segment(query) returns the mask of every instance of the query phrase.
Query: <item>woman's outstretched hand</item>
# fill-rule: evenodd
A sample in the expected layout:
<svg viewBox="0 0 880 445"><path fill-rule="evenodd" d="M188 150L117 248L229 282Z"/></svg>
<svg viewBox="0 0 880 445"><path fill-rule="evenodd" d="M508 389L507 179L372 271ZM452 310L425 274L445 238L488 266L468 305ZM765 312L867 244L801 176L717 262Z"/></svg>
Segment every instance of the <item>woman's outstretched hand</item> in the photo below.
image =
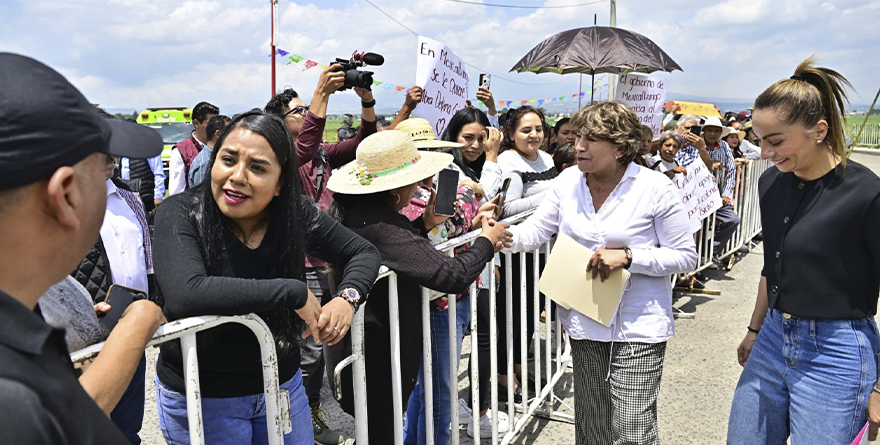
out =
<svg viewBox="0 0 880 445"><path fill-rule="evenodd" d="M481 236L487 237L494 247L495 252L497 252L504 248L510 247L512 240L512 233L507 229L511 226L506 223L501 223L481 215L482 223L482 229Z"/></svg>

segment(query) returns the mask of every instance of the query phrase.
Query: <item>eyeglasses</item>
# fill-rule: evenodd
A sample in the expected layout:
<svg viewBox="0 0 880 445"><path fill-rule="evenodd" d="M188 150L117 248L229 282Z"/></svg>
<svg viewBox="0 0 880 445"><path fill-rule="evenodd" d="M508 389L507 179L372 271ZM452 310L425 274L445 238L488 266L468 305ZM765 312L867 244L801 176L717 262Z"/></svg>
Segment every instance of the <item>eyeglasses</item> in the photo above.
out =
<svg viewBox="0 0 880 445"><path fill-rule="evenodd" d="M309 110L309 106L305 105L307 106L298 106L290 110L282 115L282 118L286 118L288 115L293 114L298 114L305 115Z"/></svg>

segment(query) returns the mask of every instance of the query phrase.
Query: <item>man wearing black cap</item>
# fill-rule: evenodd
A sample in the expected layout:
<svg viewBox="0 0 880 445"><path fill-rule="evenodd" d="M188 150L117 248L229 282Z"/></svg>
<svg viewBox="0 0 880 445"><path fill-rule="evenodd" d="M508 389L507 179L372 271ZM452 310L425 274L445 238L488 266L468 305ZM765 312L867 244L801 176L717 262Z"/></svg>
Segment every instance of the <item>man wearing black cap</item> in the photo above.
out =
<svg viewBox="0 0 880 445"><path fill-rule="evenodd" d="M96 241L105 211L107 194L105 182L107 155L149 158L161 152L162 139L154 130L133 123L105 120L79 92L56 71L30 58L0 52L0 84L4 87L0 97L0 443L47 444L63 443L89 444L128 443L124 437L78 383L66 348L63 331L50 327L34 310L38 299L49 287L65 278ZM155 319L123 341L104 347L101 367L115 367L114 377L126 384L134 372L134 367L143 352L142 347L162 321L159 312Z"/></svg>

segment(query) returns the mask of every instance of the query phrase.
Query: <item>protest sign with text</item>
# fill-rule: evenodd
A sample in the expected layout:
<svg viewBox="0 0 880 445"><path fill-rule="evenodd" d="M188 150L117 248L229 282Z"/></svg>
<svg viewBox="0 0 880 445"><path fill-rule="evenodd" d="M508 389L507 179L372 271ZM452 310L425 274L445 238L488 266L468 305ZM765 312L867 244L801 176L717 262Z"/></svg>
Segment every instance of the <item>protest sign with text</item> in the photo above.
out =
<svg viewBox="0 0 880 445"><path fill-rule="evenodd" d="M681 193L682 202L687 212L690 228L692 233L700 229L701 221L710 215L722 206L722 202L715 177L698 157L694 162L686 166L687 174L676 174L673 178L674 183Z"/></svg>
<svg viewBox="0 0 880 445"><path fill-rule="evenodd" d="M465 63L441 43L419 35L418 46L415 84L423 88L422 101L411 115L428 120L434 128L437 138L441 137L444 130L455 113L466 106L468 98L469 77Z"/></svg>
<svg viewBox="0 0 880 445"><path fill-rule="evenodd" d="M667 89L667 84L665 80L657 77L634 74L623 74L619 76L617 88L615 92L615 100L622 102L635 111L641 123L651 127L654 135L659 135L663 127L663 105L665 101Z"/></svg>

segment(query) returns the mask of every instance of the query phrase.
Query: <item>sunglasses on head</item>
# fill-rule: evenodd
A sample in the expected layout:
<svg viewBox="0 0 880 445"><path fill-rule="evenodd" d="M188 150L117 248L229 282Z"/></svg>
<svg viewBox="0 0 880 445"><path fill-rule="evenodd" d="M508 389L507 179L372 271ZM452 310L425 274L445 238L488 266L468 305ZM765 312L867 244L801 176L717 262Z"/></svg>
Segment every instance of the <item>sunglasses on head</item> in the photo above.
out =
<svg viewBox="0 0 880 445"><path fill-rule="evenodd" d="M300 114L305 115L308 110L309 110L309 106L307 105L305 106L298 106L290 110L282 115L282 118L286 118L288 115L293 114Z"/></svg>

